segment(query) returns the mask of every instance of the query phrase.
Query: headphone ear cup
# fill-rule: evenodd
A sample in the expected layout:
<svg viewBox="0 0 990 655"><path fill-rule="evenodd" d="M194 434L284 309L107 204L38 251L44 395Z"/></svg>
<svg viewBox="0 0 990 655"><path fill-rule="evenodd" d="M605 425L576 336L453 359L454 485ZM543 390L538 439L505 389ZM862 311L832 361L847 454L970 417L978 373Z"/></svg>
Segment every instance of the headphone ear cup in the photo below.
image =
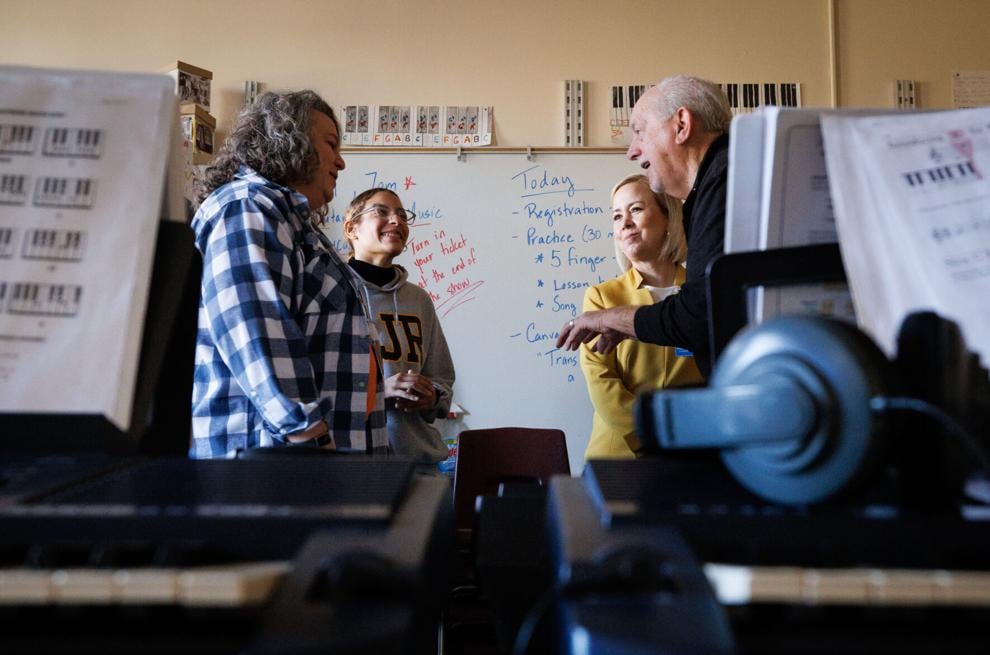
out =
<svg viewBox="0 0 990 655"><path fill-rule="evenodd" d="M729 346L717 364L709 386L723 388L741 385L794 384L807 394L815 408L814 425L807 433L776 441L749 443L723 449L722 458L727 468L740 483L756 494L775 502L787 504L805 504L819 502L854 487L873 470L883 457L889 432L884 417L870 410L870 399L889 392L892 377L890 364L874 343L854 326L836 320L805 316L782 316L741 333Z"/></svg>

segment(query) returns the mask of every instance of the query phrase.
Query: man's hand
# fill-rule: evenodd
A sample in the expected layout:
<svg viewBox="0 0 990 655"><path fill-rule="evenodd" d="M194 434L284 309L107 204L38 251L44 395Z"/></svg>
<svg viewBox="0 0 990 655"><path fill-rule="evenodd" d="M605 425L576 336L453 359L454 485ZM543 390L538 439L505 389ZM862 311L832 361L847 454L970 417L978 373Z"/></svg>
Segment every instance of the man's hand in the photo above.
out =
<svg viewBox="0 0 990 655"><path fill-rule="evenodd" d="M585 312L564 325L556 342L556 347L574 351L583 343L588 343L598 337L592 348L596 353L607 354L615 350L619 343L626 338L635 337L634 318L638 306L622 306L609 309Z"/></svg>

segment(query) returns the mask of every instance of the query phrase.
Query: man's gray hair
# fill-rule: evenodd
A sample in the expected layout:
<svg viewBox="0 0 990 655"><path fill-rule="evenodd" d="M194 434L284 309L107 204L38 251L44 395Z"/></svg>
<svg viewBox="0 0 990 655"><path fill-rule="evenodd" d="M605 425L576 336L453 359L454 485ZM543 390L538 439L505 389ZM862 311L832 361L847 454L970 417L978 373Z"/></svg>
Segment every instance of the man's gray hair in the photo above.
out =
<svg viewBox="0 0 990 655"><path fill-rule="evenodd" d="M312 111L318 111L328 116L339 129L339 124L331 106L312 90L284 93L267 92L241 111L229 136L213 163L207 170L202 185L198 188L197 199L200 203L217 188L231 181L241 165L248 166L267 179L281 185L310 181L319 163L315 147L310 138Z"/></svg>
<svg viewBox="0 0 990 655"><path fill-rule="evenodd" d="M668 119L681 107L687 108L696 119L700 120L701 126L705 132L720 134L728 132L732 118L731 108L725 95L719 85L704 79L682 75L678 75L663 79L657 84L658 95L658 109L662 118Z"/></svg>

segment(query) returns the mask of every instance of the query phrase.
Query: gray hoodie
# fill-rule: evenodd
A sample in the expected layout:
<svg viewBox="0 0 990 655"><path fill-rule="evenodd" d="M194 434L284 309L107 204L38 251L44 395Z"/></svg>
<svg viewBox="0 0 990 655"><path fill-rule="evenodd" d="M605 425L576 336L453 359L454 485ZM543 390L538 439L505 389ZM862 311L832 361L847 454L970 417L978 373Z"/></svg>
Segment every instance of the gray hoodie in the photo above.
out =
<svg viewBox="0 0 990 655"><path fill-rule="evenodd" d="M363 286L370 310L378 325L385 378L412 370L430 379L436 391L437 401L435 407L427 411L407 413L396 409L394 398L386 399L387 429L390 444L397 455L419 461L439 462L447 458L447 448L434 422L436 418L446 418L450 408L455 372L446 340L433 304L427 292L414 284L407 283L408 273L402 266L394 265L397 278L383 286L378 286L354 274L355 279Z"/></svg>

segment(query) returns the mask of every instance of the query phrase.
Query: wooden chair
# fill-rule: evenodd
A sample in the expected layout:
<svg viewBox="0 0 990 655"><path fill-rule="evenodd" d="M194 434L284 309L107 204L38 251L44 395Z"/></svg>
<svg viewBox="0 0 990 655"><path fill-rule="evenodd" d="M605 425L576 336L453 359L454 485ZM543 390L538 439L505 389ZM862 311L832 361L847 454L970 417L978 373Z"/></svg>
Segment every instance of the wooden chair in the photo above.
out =
<svg viewBox="0 0 990 655"><path fill-rule="evenodd" d="M470 532L473 526L476 498L480 495L496 495L501 484L527 482L546 485L554 474L570 474L565 435L561 430L553 429L507 427L503 428L468 430L461 432L458 441L458 453L454 477L454 496L455 522L459 533Z"/></svg>

